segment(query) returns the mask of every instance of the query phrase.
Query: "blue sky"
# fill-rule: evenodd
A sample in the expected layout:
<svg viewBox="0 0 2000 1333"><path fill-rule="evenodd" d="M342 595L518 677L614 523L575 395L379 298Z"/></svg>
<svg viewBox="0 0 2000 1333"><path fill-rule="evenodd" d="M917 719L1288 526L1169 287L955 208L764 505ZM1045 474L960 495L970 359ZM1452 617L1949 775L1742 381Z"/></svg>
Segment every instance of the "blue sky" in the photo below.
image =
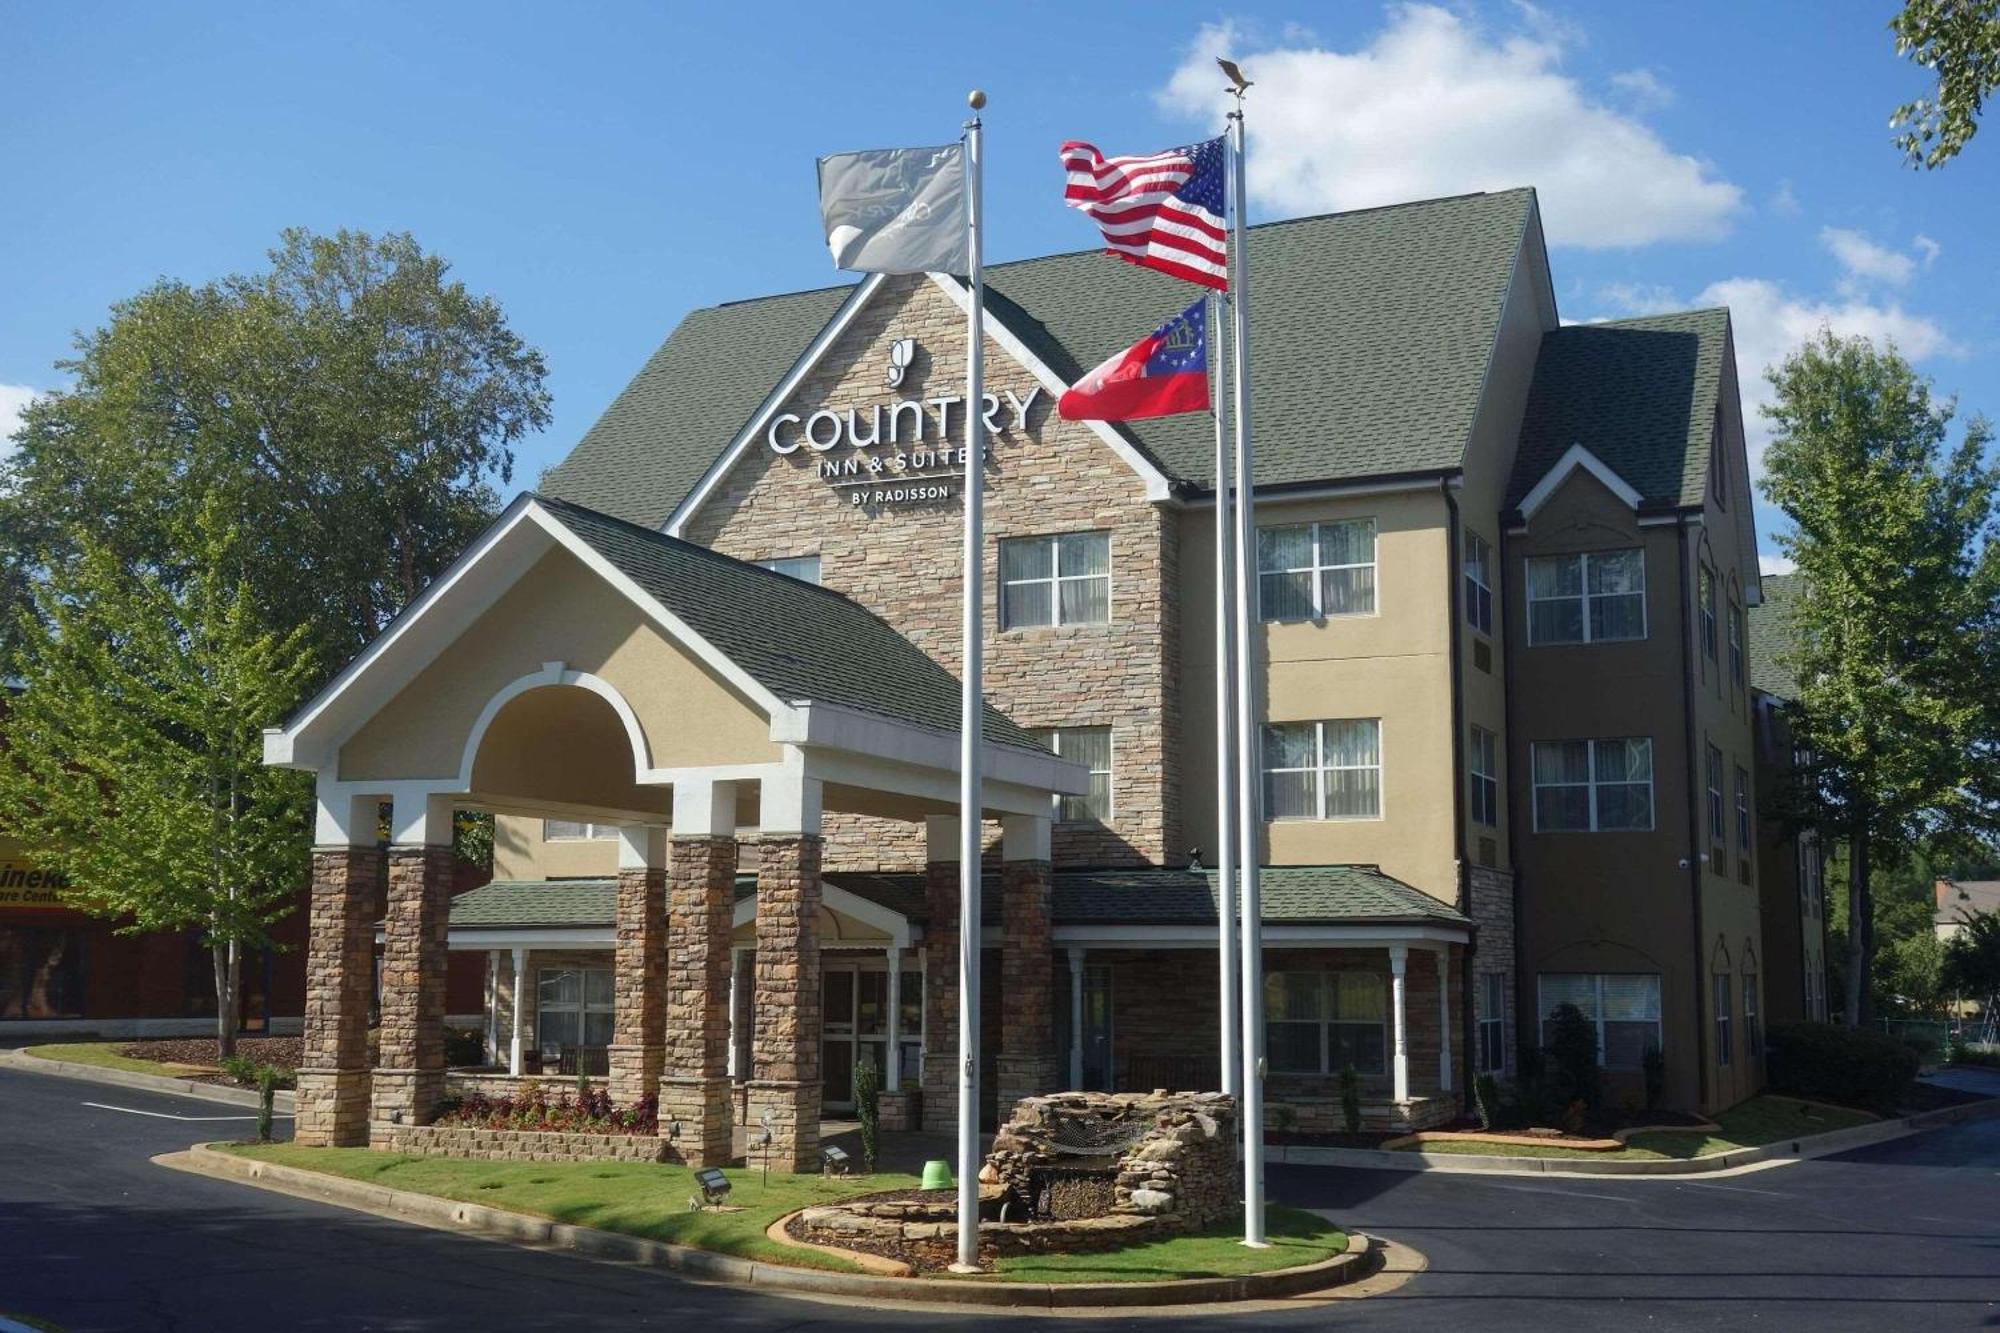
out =
<svg viewBox="0 0 2000 1333"><path fill-rule="evenodd" d="M1253 79L1253 214L1261 219L1524 183L1540 187L1564 318L1588 319L1717 302L1731 304L1753 413L1760 367L1818 326L1893 337L1968 410L2000 411L2000 249L1990 243L2000 196L2000 127L1941 174L1907 171L1889 143L1889 109L1926 88L1922 72L1896 59L1885 25L1893 5L1832 0L1787 3L1345 5L1259 2L1225 6L953 5L13 5L0 10L0 433L27 393L62 383L51 364L117 300L164 274L195 281L256 265L283 226L411 231L474 288L499 297L520 333L548 354L556 420L519 451L518 486L558 460L690 307L837 281L816 231L812 161L822 151L953 139L969 86L987 88L989 259L1085 247L1088 224L1060 206L1055 145L1074 135L1117 151L1149 151L1217 129L1220 103L1212 52L1234 52Z"/></svg>

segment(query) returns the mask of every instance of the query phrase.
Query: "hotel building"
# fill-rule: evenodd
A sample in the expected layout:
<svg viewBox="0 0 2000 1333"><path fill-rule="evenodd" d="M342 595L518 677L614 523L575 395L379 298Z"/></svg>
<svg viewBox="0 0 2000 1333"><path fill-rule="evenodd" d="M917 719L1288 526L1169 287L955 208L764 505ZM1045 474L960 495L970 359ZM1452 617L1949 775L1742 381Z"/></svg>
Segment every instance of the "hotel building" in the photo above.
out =
<svg viewBox="0 0 2000 1333"><path fill-rule="evenodd" d="M732 1124L772 1125L781 1160L815 1168L818 1117L843 1106L857 1059L884 1068L886 1125L949 1124L956 1113L956 711L967 294L957 279L913 275L732 303L688 314L536 496L524 496L353 665L266 742L268 759L319 773L320 807L300 1140L408 1143L447 1083L438 1031L445 951L485 954L493 1072L450 1076L491 1086L596 1069L625 1100L657 1091L680 1159L726 1157ZM1574 1002L1595 1026L1614 1099L1645 1100L1647 1051L1659 1051L1665 1105L1715 1110L1758 1090L1766 999L1757 723L1746 623L1761 594L1730 316L1714 309L1587 326L1560 323L1535 193L1524 188L1253 227L1255 402L1267 1093L1273 1129L1337 1131L1341 1071L1359 1072L1370 1126L1415 1128L1457 1117L1476 1074L1512 1077L1554 1006ZM988 891L982 1088L998 1101L1057 1088L1212 1087L1218 1082L1212 420L1201 414L1120 425L1060 421L1053 399L1085 370L1188 302L1187 286L1093 252L991 266L986 273ZM450 809L496 811L495 882L452 901L446 889ZM366 960L379 924L384 952L379 1067L365 1067ZM394 802L394 843L374 846L374 810Z"/></svg>

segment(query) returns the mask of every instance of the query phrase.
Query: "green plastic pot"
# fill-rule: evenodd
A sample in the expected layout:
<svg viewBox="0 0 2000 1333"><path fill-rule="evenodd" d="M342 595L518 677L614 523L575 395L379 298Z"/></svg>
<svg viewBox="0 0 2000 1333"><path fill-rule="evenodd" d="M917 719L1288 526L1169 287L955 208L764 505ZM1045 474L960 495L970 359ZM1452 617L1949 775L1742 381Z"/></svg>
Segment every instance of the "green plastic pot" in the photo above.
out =
<svg viewBox="0 0 2000 1333"><path fill-rule="evenodd" d="M925 1190L941 1190L953 1188L954 1179L949 1163L941 1159L931 1159L924 1164L921 1180L921 1187Z"/></svg>

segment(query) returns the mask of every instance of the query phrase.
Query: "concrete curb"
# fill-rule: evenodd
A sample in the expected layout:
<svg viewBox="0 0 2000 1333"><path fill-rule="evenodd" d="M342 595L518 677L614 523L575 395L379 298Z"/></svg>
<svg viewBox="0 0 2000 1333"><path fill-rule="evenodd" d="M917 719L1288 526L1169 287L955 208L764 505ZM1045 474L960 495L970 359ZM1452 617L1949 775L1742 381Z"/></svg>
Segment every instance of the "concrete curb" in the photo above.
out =
<svg viewBox="0 0 2000 1333"><path fill-rule="evenodd" d="M770 1292L935 1305L968 1305L1017 1308L1140 1307L1262 1301L1341 1286L1373 1274L1381 1265L1380 1249L1364 1235L1350 1234L1348 1251L1322 1263L1255 1274L1149 1283L1038 1284L885 1277L787 1267L664 1242L564 1224L492 1207L397 1190L221 1152L199 1143L186 1152L153 1158L160 1165L385 1215L422 1225L509 1243L564 1249L589 1258L659 1267L702 1279L745 1285Z"/></svg>
<svg viewBox="0 0 2000 1333"><path fill-rule="evenodd" d="M168 1076L143 1074L33 1056L20 1049L0 1049L0 1067L145 1091L192 1097L254 1108L259 1104L259 1094L253 1089L235 1088ZM294 1112L294 1100L291 1091L279 1090L274 1096L274 1112L288 1116Z"/></svg>
<svg viewBox="0 0 2000 1333"><path fill-rule="evenodd" d="M1429 1171L1519 1175L1692 1176L1724 1174L1753 1164L1807 1159L1895 1139L1934 1128L2000 1113L2000 1097L1808 1136L1693 1159L1599 1160L1588 1158L1544 1158L1466 1154L1447 1154L1291 1146L1267 1148L1268 1162L1298 1165L1317 1165L1406 1172Z"/></svg>

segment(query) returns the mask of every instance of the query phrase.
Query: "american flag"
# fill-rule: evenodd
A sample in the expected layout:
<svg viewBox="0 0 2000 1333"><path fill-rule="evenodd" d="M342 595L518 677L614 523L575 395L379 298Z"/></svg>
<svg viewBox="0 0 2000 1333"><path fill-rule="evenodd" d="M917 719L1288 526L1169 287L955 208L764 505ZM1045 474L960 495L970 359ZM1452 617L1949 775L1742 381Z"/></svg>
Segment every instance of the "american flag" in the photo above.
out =
<svg viewBox="0 0 2000 1333"><path fill-rule="evenodd" d="M1224 138L1218 138L1152 155L1106 158L1094 145L1079 141L1065 142L1060 152L1067 175L1065 201L1093 217L1103 232L1109 252L1137 264L1209 287L1227 290Z"/></svg>

